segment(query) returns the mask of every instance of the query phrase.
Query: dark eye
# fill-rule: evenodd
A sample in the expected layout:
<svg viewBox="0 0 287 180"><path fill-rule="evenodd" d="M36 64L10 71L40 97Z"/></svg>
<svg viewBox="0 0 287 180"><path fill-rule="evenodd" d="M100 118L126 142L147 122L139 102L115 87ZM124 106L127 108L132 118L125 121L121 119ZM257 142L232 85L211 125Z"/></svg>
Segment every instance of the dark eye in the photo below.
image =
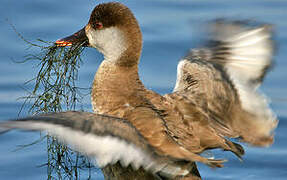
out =
<svg viewBox="0 0 287 180"><path fill-rule="evenodd" d="M95 28L98 29L102 29L103 28L103 24L100 22L96 22L95 24Z"/></svg>

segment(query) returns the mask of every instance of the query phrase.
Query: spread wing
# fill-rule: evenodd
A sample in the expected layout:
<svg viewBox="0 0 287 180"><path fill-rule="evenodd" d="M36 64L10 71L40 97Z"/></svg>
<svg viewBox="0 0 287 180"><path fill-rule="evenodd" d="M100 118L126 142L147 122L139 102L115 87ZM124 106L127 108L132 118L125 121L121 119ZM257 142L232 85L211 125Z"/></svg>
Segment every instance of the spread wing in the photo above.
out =
<svg viewBox="0 0 287 180"><path fill-rule="evenodd" d="M271 25L252 25L247 22L218 20L210 24L210 39L206 48L196 49L192 49L188 55L178 63L177 80L174 90L174 95L183 96L203 109L208 113L211 120L210 123L220 134L230 137L241 137L243 141L249 142L254 145L268 145L273 142L272 132L277 124L277 119L269 107L266 98L256 90L259 87L272 63L274 48L273 35Z"/></svg>
<svg viewBox="0 0 287 180"><path fill-rule="evenodd" d="M124 166L132 165L135 170L141 167L150 172L154 173L159 173L164 176L171 177L188 174L189 170L177 165L177 162L183 159L162 154L155 147L151 146L149 140L142 136L141 134L132 124L125 120L113 117L102 115L98 115L93 113L69 111L70 112L53 113L38 115L20 119L3 122L0 122L0 133L6 132L12 129L19 129L37 131L45 131L67 144L72 146L76 150L91 158L95 159L97 164L101 167L105 166L108 164L113 164L119 161ZM157 139L151 144L156 146Z"/></svg>
<svg viewBox="0 0 287 180"><path fill-rule="evenodd" d="M237 96L236 91L231 82L222 68L211 63L198 59L185 59L181 60L178 66L178 76L177 83L175 88L174 93L167 95L176 102L180 102L184 103L189 101L193 105L189 106L183 106L186 108L197 109L203 113L206 113L206 115L209 119L210 125L216 125L215 129L216 128L221 134L234 137L239 136L236 134L235 136L232 127L230 119L232 118L229 113L234 105L239 103ZM190 113L190 111L185 110L184 114ZM183 107L178 109L184 109ZM179 99L184 99L180 101Z"/></svg>
<svg viewBox="0 0 287 180"><path fill-rule="evenodd" d="M270 68L273 62L272 61L274 54L274 46L272 26L267 24L259 24L255 22L241 21L234 21L218 20L210 26L211 39L209 47L212 49L213 53L212 58L209 60L224 66L228 74L232 79L234 78L246 85L250 85L254 88L259 85L263 80L266 74Z"/></svg>

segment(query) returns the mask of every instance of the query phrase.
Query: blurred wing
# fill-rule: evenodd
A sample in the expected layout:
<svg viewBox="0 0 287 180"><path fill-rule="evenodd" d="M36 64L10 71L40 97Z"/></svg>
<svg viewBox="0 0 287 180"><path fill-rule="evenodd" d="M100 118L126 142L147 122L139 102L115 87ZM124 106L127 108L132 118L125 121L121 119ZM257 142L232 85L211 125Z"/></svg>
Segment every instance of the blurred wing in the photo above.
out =
<svg viewBox="0 0 287 180"><path fill-rule="evenodd" d="M216 121L219 132L230 137L245 136L244 140L253 144L271 144L273 137L270 135L277 124L277 120L269 106L267 100L264 95L260 94L257 90L271 65L274 51L274 46L272 29L270 25L260 25L254 26L247 22L218 20L210 24L210 31L209 42L207 48L196 49L192 49L186 57L180 61L178 65L176 85L174 89L175 93L188 97L193 102L211 112L211 117ZM234 116L226 117L227 112L236 108L240 110L231 112ZM238 117L237 120L233 120L236 113ZM252 135L250 132L250 127L252 130Z"/></svg>
<svg viewBox="0 0 287 180"><path fill-rule="evenodd" d="M135 170L141 167L153 173L159 173L169 177L188 174L188 170L181 168L168 159L167 157L158 155L155 149L149 145L145 139L128 121L117 118L85 112L71 112L52 113L33 116L21 119L3 122L0 123L0 132L5 132L12 129L19 129L37 131L45 131L56 137L65 143L70 145L78 151L91 158L95 158L96 162L101 167L120 161L123 166L132 165Z"/></svg>
<svg viewBox="0 0 287 180"><path fill-rule="evenodd" d="M267 101L265 97L256 91L263 80L267 72L271 67L274 54L274 47L273 34L271 25L264 25L252 26L251 23L245 22L230 22L222 20L219 20L211 25L211 35L210 48L212 51L212 57L208 60L221 65L222 65L236 88L237 89L242 106L246 111L257 114L263 118L271 121L274 119L274 115L269 109Z"/></svg>
<svg viewBox="0 0 287 180"><path fill-rule="evenodd" d="M255 86L259 85L262 81L267 71L271 66L274 53L274 45L272 27L273 26L264 24L262 25L254 25L250 22L244 21L234 21L218 20L211 24L210 29L210 36L211 40L210 43L210 47L213 52L212 58L210 60L223 65L226 69L227 73L233 78L235 78L242 83Z"/></svg>

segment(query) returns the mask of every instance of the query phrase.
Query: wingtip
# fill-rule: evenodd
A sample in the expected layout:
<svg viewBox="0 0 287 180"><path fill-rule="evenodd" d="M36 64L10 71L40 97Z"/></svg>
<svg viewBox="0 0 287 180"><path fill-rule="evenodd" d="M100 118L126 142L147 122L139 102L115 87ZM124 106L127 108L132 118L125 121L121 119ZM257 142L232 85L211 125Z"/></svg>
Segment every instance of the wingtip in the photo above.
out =
<svg viewBox="0 0 287 180"><path fill-rule="evenodd" d="M228 161L225 159L208 159L207 165L211 167L212 168L223 168L224 167L224 163Z"/></svg>
<svg viewBox="0 0 287 180"><path fill-rule="evenodd" d="M8 123L10 122L0 122L0 135L4 134L5 133L6 133L12 129L8 126Z"/></svg>
<svg viewBox="0 0 287 180"><path fill-rule="evenodd" d="M10 131L10 129L1 128L0 126L0 135L4 134Z"/></svg>

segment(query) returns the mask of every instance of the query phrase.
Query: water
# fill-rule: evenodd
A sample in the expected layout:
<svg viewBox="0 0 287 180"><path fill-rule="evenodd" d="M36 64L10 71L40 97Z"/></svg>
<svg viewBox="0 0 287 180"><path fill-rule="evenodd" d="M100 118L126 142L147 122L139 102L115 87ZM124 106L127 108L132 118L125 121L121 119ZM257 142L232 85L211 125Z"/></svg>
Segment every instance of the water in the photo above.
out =
<svg viewBox="0 0 287 180"><path fill-rule="evenodd" d="M166 93L171 91L174 85L176 76L176 67L178 59L184 55L188 48L195 46L200 39L199 35L202 29L198 28L200 24L217 17L244 18L249 18L274 24L276 32L276 40L278 44L278 50L274 69L270 72L261 89L271 98L274 110L278 115L280 122L275 134L275 144L269 148L262 148L246 147L246 153L242 164L228 152L223 156L230 159L225 168L214 170L199 164L199 169L204 179L286 179L287 173L287 163L285 159L287 154L286 132L287 126L287 98L286 94L287 86L286 60L287 56L287 16L286 12L287 2L283 0L256 0L252 1L244 0L240 1L222 0L218 1L206 0L156 0L139 0L137 1L125 1L126 5L130 7L139 21L143 31L144 43L142 58L140 65L140 71L141 79L147 87L161 93ZM24 82L35 76L36 71L32 63L18 64L14 62L23 60L23 56L35 51L27 49L27 45L14 32L6 19L16 26L18 32L31 41L40 38L44 40L53 41L77 31L87 23L90 12L97 3L96 1L76 1L64 0L60 1L52 0L33 1L25 0L20 1L12 0L0 0L0 59L0 107L1 121L10 118L15 118L23 102L17 99L25 94L25 90L21 87ZM0 137L0 179L47 179L47 171L45 167L37 167L47 162L46 145L45 141L24 149L14 152L17 145L28 144L40 137L38 133L11 132ZM83 55L84 63L80 71L80 84L84 87L89 87L102 55L92 49L87 49ZM84 102L87 111L91 108L88 96ZM91 179L101 179L100 172L95 172Z"/></svg>

